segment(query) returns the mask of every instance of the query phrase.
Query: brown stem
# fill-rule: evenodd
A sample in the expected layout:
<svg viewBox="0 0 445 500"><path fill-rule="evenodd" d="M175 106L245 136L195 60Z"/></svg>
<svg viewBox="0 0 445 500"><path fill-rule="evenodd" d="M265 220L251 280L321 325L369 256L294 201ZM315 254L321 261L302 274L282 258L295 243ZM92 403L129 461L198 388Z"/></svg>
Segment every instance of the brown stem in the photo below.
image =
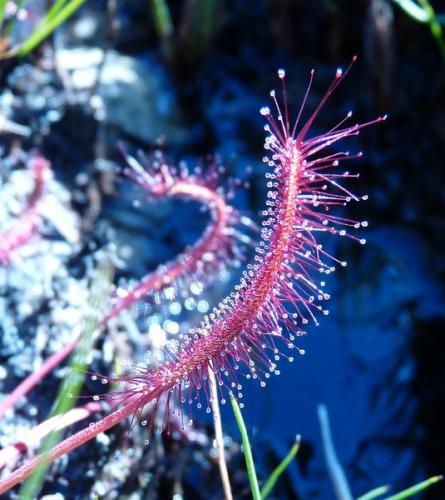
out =
<svg viewBox="0 0 445 500"><path fill-rule="evenodd" d="M210 366L208 370L209 376L209 382L211 394L211 404L212 408L215 432L215 440L218 457L218 463L224 494L225 500L233 500L233 498L227 466L225 459L225 455L223 433L221 419L221 415L218 400L218 391L216 378L213 370Z"/></svg>

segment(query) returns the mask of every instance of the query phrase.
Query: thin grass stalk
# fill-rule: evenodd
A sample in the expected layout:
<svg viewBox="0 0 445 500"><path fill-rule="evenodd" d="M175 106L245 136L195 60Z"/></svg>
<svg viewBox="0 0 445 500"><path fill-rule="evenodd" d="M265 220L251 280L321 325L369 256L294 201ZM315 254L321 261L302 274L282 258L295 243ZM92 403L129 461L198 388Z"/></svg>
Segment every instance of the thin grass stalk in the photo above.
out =
<svg viewBox="0 0 445 500"><path fill-rule="evenodd" d="M390 485L383 485L372 490L357 498L356 500L373 500L373 499L385 494L390 489Z"/></svg>
<svg viewBox="0 0 445 500"><path fill-rule="evenodd" d="M175 55L175 48L173 40L174 33L174 29L169 7L165 0L150 0L151 7L155 28L159 38L161 41L165 53L169 63L173 62Z"/></svg>
<svg viewBox="0 0 445 500"><path fill-rule="evenodd" d="M261 500L261 495L259 487L252 453L246 427L238 404L233 394L230 394L230 398L235 417L241 434L242 440L243 451L245 459L253 500Z"/></svg>
<svg viewBox="0 0 445 500"><path fill-rule="evenodd" d="M32 33L20 46L16 51L15 55L22 57L26 55L30 52L54 31L58 27L77 11L85 2L87 0L72 0L55 14L50 17L46 15L39 26Z"/></svg>
<svg viewBox="0 0 445 500"><path fill-rule="evenodd" d="M405 13L418 22L422 23L427 24L429 20L429 17L426 11L420 6L412 0L393 0L393 2L399 6Z"/></svg>
<svg viewBox="0 0 445 500"><path fill-rule="evenodd" d="M293 445L290 450L284 458L271 474L260 491L262 500L266 499L274 487L276 483L280 477L284 472L289 465L294 459L298 452L300 445L301 439L301 435L296 435L296 441Z"/></svg>
<svg viewBox="0 0 445 500"><path fill-rule="evenodd" d="M3 37L7 40L12 32L16 24L17 20L17 16L13 16L6 25L4 30ZM24 8L26 4L27 0L21 0L16 2L16 7L17 11Z"/></svg>

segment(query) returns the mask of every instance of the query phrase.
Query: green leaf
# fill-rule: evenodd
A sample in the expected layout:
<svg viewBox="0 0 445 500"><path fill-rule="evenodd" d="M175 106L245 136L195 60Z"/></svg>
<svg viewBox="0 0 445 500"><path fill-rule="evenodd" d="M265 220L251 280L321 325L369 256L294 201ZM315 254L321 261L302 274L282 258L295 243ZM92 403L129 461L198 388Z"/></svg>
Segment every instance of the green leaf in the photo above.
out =
<svg viewBox="0 0 445 500"><path fill-rule="evenodd" d="M429 21L429 14L425 10L425 9L420 6L412 0L393 0L394 3L398 5L407 14L412 18L418 22L427 24Z"/></svg>
<svg viewBox="0 0 445 500"><path fill-rule="evenodd" d="M9 38L9 37L13 30L17 21L17 16L13 16L8 22L5 27L5 29L3 35L5 38ZM24 8L26 4L27 0L21 0L16 2L16 11L20 11L19 10Z"/></svg>
<svg viewBox="0 0 445 500"><path fill-rule="evenodd" d="M290 464L297 454L300 446L301 437L297 434L296 441L286 456L274 470L271 474L262 488L260 493L263 500L269 495L276 483L279 478L284 472L288 466Z"/></svg>
<svg viewBox="0 0 445 500"><path fill-rule="evenodd" d="M371 500L386 493L390 488L390 486L389 485L385 485L376 488L372 490L357 498L356 500Z"/></svg>
<svg viewBox="0 0 445 500"><path fill-rule="evenodd" d="M235 417L241 434L243 450L250 484L252 495L254 500L261 500L261 496L257 478L251 449L247 431L239 406L233 394L230 394L230 398Z"/></svg>
<svg viewBox="0 0 445 500"><path fill-rule="evenodd" d="M429 0L419 0L415 2L412 0L392 0L395 4L399 5L405 13L418 22L428 25L431 33L435 40L441 52L444 59L445 59L445 42L441 25L443 21L442 16L437 16Z"/></svg>
<svg viewBox="0 0 445 500"><path fill-rule="evenodd" d="M58 27L77 11L86 0L68 0L66 4L62 6L62 0L57 0L55 3L45 16L42 21L25 41L21 45L16 52L17 56L22 57L26 55L36 47L54 31Z"/></svg>
<svg viewBox="0 0 445 500"><path fill-rule="evenodd" d="M400 492L387 498L386 500L402 500L410 497L424 490L434 484L442 480L443 476L439 474L438 476L434 476L426 480L415 485Z"/></svg>
<svg viewBox="0 0 445 500"><path fill-rule="evenodd" d="M175 54L175 49L173 41L174 29L169 8L167 2L164 0L150 0L154 23L156 31L163 45L165 53L170 62L172 62Z"/></svg>
<svg viewBox="0 0 445 500"><path fill-rule="evenodd" d="M435 12L432 6L428 0L418 0L424 10L428 15L428 22L432 36L434 37L444 59L445 59L445 44L442 27L437 19Z"/></svg>
<svg viewBox="0 0 445 500"><path fill-rule="evenodd" d="M47 12L46 15L46 20L54 18L68 0L56 0L54 3Z"/></svg>

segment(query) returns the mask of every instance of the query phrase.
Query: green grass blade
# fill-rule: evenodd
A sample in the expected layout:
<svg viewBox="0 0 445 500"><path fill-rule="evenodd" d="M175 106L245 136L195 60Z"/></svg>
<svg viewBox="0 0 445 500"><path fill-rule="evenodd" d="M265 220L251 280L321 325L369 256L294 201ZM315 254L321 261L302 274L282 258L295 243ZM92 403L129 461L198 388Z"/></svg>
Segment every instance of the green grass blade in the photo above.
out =
<svg viewBox="0 0 445 500"><path fill-rule="evenodd" d="M413 0L391 0L396 4L409 16L418 22L429 25L430 31L438 46L444 59L445 59L445 41L441 24L442 15L441 17L436 16L435 12L429 0L418 0L418 2L414 2Z"/></svg>
<svg viewBox="0 0 445 500"><path fill-rule="evenodd" d="M420 6L412 0L393 0L393 2L399 6L405 13L418 22L427 24L429 21L429 14L425 10L425 9Z"/></svg>
<svg viewBox="0 0 445 500"><path fill-rule="evenodd" d="M163 45L165 53L170 62L172 62L175 54L174 41L173 43L174 28L169 8L166 0L150 0L154 24L157 34Z"/></svg>
<svg viewBox="0 0 445 500"><path fill-rule="evenodd" d="M441 52L444 59L445 59L445 43L443 35L443 31L441 26L437 19L435 12L432 6L428 0L419 0L420 4L428 15L430 31L438 46Z"/></svg>
<svg viewBox="0 0 445 500"><path fill-rule="evenodd" d="M261 500L261 496L257 478L255 468L254 462L251 449L247 431L240 409L236 400L232 393L230 394L230 398L235 417L241 434L242 440L243 450L250 484L252 495L254 500Z"/></svg>
<svg viewBox="0 0 445 500"><path fill-rule="evenodd" d="M415 485L400 492L387 498L386 500L403 500L412 496L424 490L434 484L442 480L443 476L439 474L438 476L434 476L426 480Z"/></svg>
<svg viewBox="0 0 445 500"><path fill-rule="evenodd" d="M185 2L184 13L180 31L182 38L181 53L190 61L196 60L203 55L216 35L221 21L222 7L220 0L189 0Z"/></svg>
<svg viewBox="0 0 445 500"><path fill-rule="evenodd" d="M297 434L296 441L286 456L274 470L271 474L262 488L260 493L262 500L266 499L272 490L280 476L282 475L288 466L293 460L297 454L300 446L301 437Z"/></svg>
<svg viewBox="0 0 445 500"><path fill-rule="evenodd" d="M61 10L64 5L68 0L56 0L46 13L46 19L51 19L56 16L59 11Z"/></svg>
<svg viewBox="0 0 445 500"><path fill-rule="evenodd" d="M98 311L102 310L109 295L112 272L111 266L107 261L100 264L91 286L91 312L84 319L83 333L77 347L70 358L69 364L70 374L62 383L49 417L69 411L76 403L84 382L86 374L88 354L93 347L96 338L94 334L97 330L99 319ZM43 462L25 482L20 490L19 499L24 500L30 500L39 496L49 464ZM63 435L63 431L54 431L46 438L41 447L40 452L45 454L60 441Z"/></svg>
<svg viewBox="0 0 445 500"><path fill-rule="evenodd" d="M385 485L376 488L372 490L357 498L356 500L372 500L377 497L385 494L390 489L390 485Z"/></svg>
<svg viewBox="0 0 445 500"><path fill-rule="evenodd" d="M0 0L0 32L2 27L4 19L6 6L8 0Z"/></svg>
<svg viewBox="0 0 445 500"><path fill-rule="evenodd" d="M69 0L69 2L61 8L59 8L58 12L52 15L52 17L48 17L48 13L44 18L40 24L20 46L16 53L17 56L22 57L26 55L36 47L46 38L59 26L64 22L80 8L84 4L86 0Z"/></svg>

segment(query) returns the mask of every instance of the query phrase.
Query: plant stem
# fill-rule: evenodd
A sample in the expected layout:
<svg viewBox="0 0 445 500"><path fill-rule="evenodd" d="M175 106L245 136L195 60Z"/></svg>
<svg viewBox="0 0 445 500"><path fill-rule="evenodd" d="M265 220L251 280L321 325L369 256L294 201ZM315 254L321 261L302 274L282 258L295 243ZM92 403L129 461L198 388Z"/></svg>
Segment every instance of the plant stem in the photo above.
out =
<svg viewBox="0 0 445 500"><path fill-rule="evenodd" d="M241 435L242 439L243 451L246 463L247 470L252 494L254 500L261 500L261 496L257 478L256 473L255 467L247 431L240 409L236 400L232 393L230 394L230 398L232 406L235 416Z"/></svg>
<svg viewBox="0 0 445 500"><path fill-rule="evenodd" d="M218 394L216 377L212 369L209 367L208 371L209 375L209 381L211 396L211 402L215 432L215 439L218 456L218 463L224 494L225 500L232 500L233 498L227 466L225 459L224 443L221 416L218 400Z"/></svg>

